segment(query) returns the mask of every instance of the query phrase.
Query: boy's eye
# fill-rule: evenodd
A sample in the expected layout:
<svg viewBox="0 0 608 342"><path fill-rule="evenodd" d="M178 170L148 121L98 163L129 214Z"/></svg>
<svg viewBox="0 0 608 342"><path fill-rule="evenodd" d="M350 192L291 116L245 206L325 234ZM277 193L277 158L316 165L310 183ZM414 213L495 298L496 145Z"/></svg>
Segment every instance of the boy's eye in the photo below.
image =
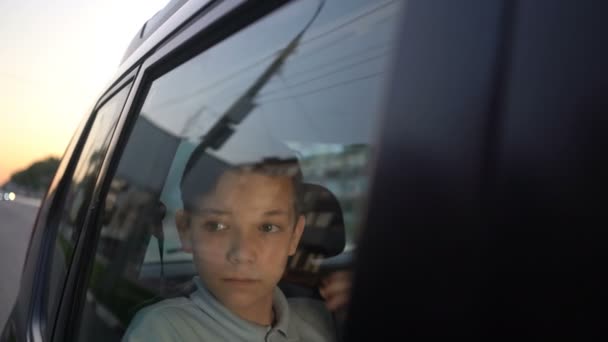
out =
<svg viewBox="0 0 608 342"><path fill-rule="evenodd" d="M212 221L208 221L203 224L204 228L209 231L213 232L225 230L227 227L228 226L224 224L219 222Z"/></svg>
<svg viewBox="0 0 608 342"><path fill-rule="evenodd" d="M276 225L272 224L263 224L260 226L260 230L263 232L268 233L276 232L280 230L280 227Z"/></svg>

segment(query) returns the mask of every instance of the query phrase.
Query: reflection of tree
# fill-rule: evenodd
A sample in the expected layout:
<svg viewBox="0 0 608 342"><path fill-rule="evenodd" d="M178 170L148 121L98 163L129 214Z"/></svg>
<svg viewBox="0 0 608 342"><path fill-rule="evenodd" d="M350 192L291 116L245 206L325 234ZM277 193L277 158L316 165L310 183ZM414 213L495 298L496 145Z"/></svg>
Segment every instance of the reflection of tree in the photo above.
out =
<svg viewBox="0 0 608 342"><path fill-rule="evenodd" d="M94 283L95 292L105 293L113 288L118 280L124 277L133 280L137 279L151 236L159 237L162 232L162 211L155 193L135 186L128 186L126 182L116 178L112 183L110 192L106 198L104 214L106 223L102 228L96 256L97 263L105 265L105 273L98 283Z"/></svg>
<svg viewBox="0 0 608 342"><path fill-rule="evenodd" d="M95 167L99 165L105 153L105 149L101 150L102 149L97 149L99 150L94 151L89 159L89 162L91 167ZM94 172L89 169L88 173Z"/></svg>
<svg viewBox="0 0 608 342"><path fill-rule="evenodd" d="M105 146L101 146L103 147L93 152L85 165L79 165L83 171L84 175L79 182L74 185L73 197L74 201L71 206L72 210L69 216L69 223L74 224L84 221L88 208L86 204L86 199L92 198L96 180L105 152Z"/></svg>
<svg viewBox="0 0 608 342"><path fill-rule="evenodd" d="M101 129L98 127L92 127L89 140L83 148L82 157L74 173L73 180L73 184L67 193L65 211L62 220L61 235L68 239L74 243L78 237L80 230L75 228L84 223L89 208L88 204L93 197L96 181L108 147L111 137L111 130L107 132L101 131L104 134L103 139L97 139L95 132Z"/></svg>

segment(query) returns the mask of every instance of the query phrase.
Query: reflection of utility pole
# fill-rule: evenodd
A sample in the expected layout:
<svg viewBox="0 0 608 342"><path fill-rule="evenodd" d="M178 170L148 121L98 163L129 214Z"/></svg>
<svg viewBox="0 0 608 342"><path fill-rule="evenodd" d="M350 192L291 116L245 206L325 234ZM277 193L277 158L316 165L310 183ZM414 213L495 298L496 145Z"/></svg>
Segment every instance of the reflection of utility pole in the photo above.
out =
<svg viewBox="0 0 608 342"><path fill-rule="evenodd" d="M206 132L209 127L211 121L216 119L220 116L218 112L209 107L203 104L198 111L190 116L185 122L181 132L181 136L186 138L190 138L191 142L197 143L205 137L200 135L195 131L191 131L194 129L198 129L198 132ZM205 111L209 112L213 116L210 116L203 121L199 120Z"/></svg>
<svg viewBox="0 0 608 342"><path fill-rule="evenodd" d="M188 131L200 117L205 109L206 109L206 106L201 106L201 108L196 112L189 117L185 122L180 134L183 137L185 137Z"/></svg>
<svg viewBox="0 0 608 342"><path fill-rule="evenodd" d="M267 83L281 68L287 59L298 47L301 39L311 25L319 14L324 4L324 0L321 1L314 15L300 33L296 35L278 55L274 60L245 92L234 101L219 117L219 118L208 131L192 153L190 161L198 159L208 148L218 150L231 136L235 130L235 126L241 123L257 105L255 100L259 92Z"/></svg>

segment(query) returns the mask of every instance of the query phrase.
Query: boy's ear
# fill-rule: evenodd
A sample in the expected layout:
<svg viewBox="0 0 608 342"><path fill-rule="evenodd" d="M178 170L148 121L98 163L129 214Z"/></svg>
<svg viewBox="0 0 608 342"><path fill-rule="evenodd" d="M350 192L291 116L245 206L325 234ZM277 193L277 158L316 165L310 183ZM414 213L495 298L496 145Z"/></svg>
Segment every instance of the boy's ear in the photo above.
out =
<svg viewBox="0 0 608 342"><path fill-rule="evenodd" d="M192 253L192 244L190 234L190 217L188 213L182 209L178 209L175 216L176 225L182 248L185 252Z"/></svg>
<svg viewBox="0 0 608 342"><path fill-rule="evenodd" d="M306 221L304 215L300 215L297 220L290 242L289 251L289 256L293 256L295 253L300 240L304 230Z"/></svg>

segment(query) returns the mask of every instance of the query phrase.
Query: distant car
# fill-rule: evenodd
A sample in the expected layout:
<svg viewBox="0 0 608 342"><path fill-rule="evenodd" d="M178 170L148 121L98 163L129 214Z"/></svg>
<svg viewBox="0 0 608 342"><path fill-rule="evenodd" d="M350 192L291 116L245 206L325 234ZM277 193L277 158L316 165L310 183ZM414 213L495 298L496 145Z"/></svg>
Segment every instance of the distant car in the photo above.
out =
<svg viewBox="0 0 608 342"><path fill-rule="evenodd" d="M355 267L354 287L343 330L338 328L336 340L395 341L464 337L474 341L530 338L578 340L606 338L606 215L608 56L608 2L552 0L522 1L456 1L342 0L246 1L174 0L142 26L129 47L117 73L77 129L40 208L30 242L17 300L0 340L6 342L120 341L136 312L160 300L181 294L195 272L192 256L183 250L175 227L176 213L181 207L180 178L190 154L200 146L210 161L232 165L297 154L306 182L319 186L314 206L308 209L305 241L288 264L280 286L291 296L317 297L318 276L328 268Z"/></svg>
<svg viewBox="0 0 608 342"><path fill-rule="evenodd" d="M0 200L9 201L14 201L16 198L16 194L13 192L0 192Z"/></svg>

